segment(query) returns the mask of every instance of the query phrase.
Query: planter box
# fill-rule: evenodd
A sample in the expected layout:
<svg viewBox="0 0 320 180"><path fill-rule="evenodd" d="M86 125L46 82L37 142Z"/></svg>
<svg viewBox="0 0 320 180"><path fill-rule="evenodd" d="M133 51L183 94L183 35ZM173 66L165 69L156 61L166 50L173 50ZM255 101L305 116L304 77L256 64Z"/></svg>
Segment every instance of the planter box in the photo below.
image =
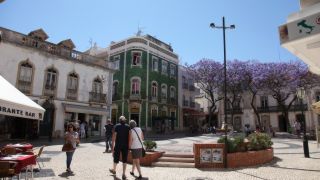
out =
<svg viewBox="0 0 320 180"><path fill-rule="evenodd" d="M271 162L274 156L273 152L273 148L270 149L257 151L238 152L236 153L231 153L227 154L227 161L228 168L236 168L240 167L253 166Z"/></svg>
<svg viewBox="0 0 320 180"><path fill-rule="evenodd" d="M153 152L146 152L146 156L141 158L140 159L140 165L145 166L151 166L153 162L155 162L162 156L164 152L155 151ZM128 157L127 162L131 164L132 164L132 157L131 150L128 154Z"/></svg>

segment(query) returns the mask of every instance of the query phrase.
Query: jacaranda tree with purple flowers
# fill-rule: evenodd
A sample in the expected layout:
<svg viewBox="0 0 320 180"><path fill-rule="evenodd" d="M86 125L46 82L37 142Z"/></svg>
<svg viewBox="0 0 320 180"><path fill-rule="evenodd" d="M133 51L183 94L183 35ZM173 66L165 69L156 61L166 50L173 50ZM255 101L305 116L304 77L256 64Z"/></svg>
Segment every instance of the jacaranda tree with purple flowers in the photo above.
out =
<svg viewBox="0 0 320 180"><path fill-rule="evenodd" d="M220 63L212 60L206 59L202 59L195 64L193 65L186 65L187 71L194 76L195 82L196 82L198 87L205 93L204 96L208 100L210 105L209 110L209 123L212 123L212 118L213 114L217 108L217 102L224 98L220 96L219 95L219 90L223 84L223 65Z"/></svg>

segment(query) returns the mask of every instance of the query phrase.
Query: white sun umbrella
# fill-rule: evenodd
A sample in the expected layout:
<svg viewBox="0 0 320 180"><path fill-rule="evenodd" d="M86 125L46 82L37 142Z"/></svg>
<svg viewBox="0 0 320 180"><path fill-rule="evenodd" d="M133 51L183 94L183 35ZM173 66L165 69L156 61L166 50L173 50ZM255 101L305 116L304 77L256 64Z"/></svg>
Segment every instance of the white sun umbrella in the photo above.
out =
<svg viewBox="0 0 320 180"><path fill-rule="evenodd" d="M5 79L0 75L0 114L11 116L20 117L30 119L42 120L45 109L43 108L32 100L17 89Z"/></svg>

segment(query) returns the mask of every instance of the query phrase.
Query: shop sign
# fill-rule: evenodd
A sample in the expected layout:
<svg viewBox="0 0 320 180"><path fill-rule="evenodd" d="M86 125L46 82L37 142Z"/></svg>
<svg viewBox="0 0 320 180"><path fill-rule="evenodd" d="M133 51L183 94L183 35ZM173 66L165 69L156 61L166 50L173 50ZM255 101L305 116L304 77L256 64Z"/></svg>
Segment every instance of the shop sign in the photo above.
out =
<svg viewBox="0 0 320 180"><path fill-rule="evenodd" d="M4 115L20 117L31 119L42 119L42 113L37 113L22 109L16 108L8 107L1 105L0 106L0 114L4 114Z"/></svg>
<svg viewBox="0 0 320 180"><path fill-rule="evenodd" d="M279 27L279 31L280 39L281 43L285 43L291 41L307 37L316 34L320 33L320 13L316 13L316 14L306 17L300 19L283 25Z"/></svg>
<svg viewBox="0 0 320 180"><path fill-rule="evenodd" d="M201 148L200 151L200 163L223 163L223 148Z"/></svg>

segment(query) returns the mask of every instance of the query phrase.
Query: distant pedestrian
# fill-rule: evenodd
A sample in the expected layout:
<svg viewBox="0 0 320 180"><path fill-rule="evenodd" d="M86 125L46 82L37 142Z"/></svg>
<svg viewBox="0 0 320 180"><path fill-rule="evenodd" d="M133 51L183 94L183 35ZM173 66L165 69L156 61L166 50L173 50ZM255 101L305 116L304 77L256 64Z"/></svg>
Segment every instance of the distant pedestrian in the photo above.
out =
<svg viewBox="0 0 320 180"><path fill-rule="evenodd" d="M300 122L297 120L294 122L294 127L297 135L298 137L299 138L300 138L301 126Z"/></svg>
<svg viewBox="0 0 320 180"><path fill-rule="evenodd" d="M112 137L112 144L113 162L113 169L109 169L110 172L115 175L116 173L116 169L118 162L119 164L120 156L120 152L122 156L122 162L123 168L122 179L126 179L125 170L126 172L126 167L128 152L129 134L130 128L126 123L126 119L124 116L120 116L119 121L121 122L115 125Z"/></svg>
<svg viewBox="0 0 320 180"><path fill-rule="evenodd" d="M70 167L74 152L75 152L76 146L76 145L79 141L79 136L77 132L73 130L75 129L74 125L70 123L67 127L69 127L68 128L65 134L64 141L65 139L65 144L71 144L73 148L67 151L66 152L66 158L67 156L66 163L67 167L66 171L69 173L73 173L73 172Z"/></svg>
<svg viewBox="0 0 320 180"><path fill-rule="evenodd" d="M245 129L244 127L245 131L245 136L248 137L251 132L250 127L250 125L249 124L245 124Z"/></svg>
<svg viewBox="0 0 320 180"><path fill-rule="evenodd" d="M129 125L131 129L129 133L129 148L131 149L132 155L132 159L133 161L132 166L132 170L130 173L133 177L135 168L137 168L139 174L138 179L142 179L142 177L140 165L140 158L142 157L142 153L143 145L142 143L144 139L143 133L141 129L142 128L139 128L134 120L129 121Z"/></svg>
<svg viewBox="0 0 320 180"><path fill-rule="evenodd" d="M105 132L105 136L106 148L104 152L107 153L113 151L111 150L112 148L112 139L113 127L113 123L112 125L110 118L109 120L108 118L107 123L104 127ZM110 147L110 151L109 149Z"/></svg>
<svg viewBox="0 0 320 180"><path fill-rule="evenodd" d="M86 126L84 122L85 121L81 122L80 127L80 133L81 137L80 135L81 139L82 139L86 137L85 129L85 125Z"/></svg>

